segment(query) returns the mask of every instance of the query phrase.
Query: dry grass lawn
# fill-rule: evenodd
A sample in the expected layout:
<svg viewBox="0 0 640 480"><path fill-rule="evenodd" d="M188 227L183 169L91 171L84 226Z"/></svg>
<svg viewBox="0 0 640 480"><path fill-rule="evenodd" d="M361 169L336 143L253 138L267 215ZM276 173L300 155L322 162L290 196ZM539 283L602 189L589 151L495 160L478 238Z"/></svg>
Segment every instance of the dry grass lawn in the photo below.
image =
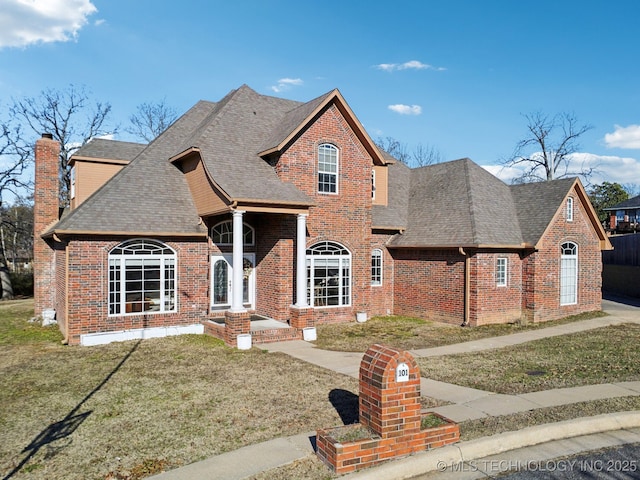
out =
<svg viewBox="0 0 640 480"><path fill-rule="evenodd" d="M365 352L369 346L375 343L381 343L405 350L435 347L486 338L506 335L545 328L557 325L607 315L603 312L597 311L568 317L560 320L541 323L488 325L476 327L463 327L435 322L416 318L399 316L375 317L364 323L354 323L319 325L317 329L318 340L314 343L320 348L339 351Z"/></svg>
<svg viewBox="0 0 640 480"><path fill-rule="evenodd" d="M316 367L281 354L269 354L256 348L244 352L229 348L209 336L186 336L121 343L87 348L63 346L56 327L43 328L25 321L32 315L33 301L0 303L0 476L15 479L135 479L264 440L312 431L318 428L342 424L340 416L329 399L330 394L351 398L358 394L357 380Z"/></svg>
<svg viewBox="0 0 640 480"><path fill-rule="evenodd" d="M27 320L33 313L33 302L22 301L0 303L0 472L3 479L86 479L133 480L250 444L339 424L357 406L358 381L279 354L268 354L258 348L239 352L208 336L186 336L114 344L88 348L63 346L57 327L44 328ZM505 393L640 378L638 355L634 348L640 338L639 326L621 326L539 341L487 353L420 359L423 376ZM462 328L400 317L390 317L357 324L320 326L318 330L318 347L363 352L373 343L381 342L405 349L430 347L543 327L559 323ZM640 409L640 399L636 397L583 403L461 423L462 440L543 423L605 412ZM315 456L310 455L296 463L255 476L253 480L324 479L336 478ZM423 406L439 404L432 399L424 399Z"/></svg>

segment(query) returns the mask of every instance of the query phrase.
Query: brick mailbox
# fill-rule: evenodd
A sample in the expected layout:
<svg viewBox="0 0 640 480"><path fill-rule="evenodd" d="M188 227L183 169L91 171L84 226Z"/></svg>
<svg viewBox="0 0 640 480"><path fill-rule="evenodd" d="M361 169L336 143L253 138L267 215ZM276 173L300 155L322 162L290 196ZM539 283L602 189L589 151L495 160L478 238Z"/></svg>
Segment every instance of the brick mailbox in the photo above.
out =
<svg viewBox="0 0 640 480"><path fill-rule="evenodd" d="M457 442L459 438L459 426L451 421L434 413L420 411L420 370L413 356L408 352L376 344L368 349L361 362L359 374L359 423L330 429L317 430L317 456L337 473L341 474L372 466L392 458L399 457Z"/></svg>

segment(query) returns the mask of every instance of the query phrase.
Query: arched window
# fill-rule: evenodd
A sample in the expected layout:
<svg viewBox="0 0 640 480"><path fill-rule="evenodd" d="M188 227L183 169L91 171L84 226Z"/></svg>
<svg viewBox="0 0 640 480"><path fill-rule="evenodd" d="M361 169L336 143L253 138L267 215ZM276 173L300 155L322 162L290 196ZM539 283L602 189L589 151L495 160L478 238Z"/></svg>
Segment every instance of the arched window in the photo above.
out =
<svg viewBox="0 0 640 480"><path fill-rule="evenodd" d="M321 144L318 148L318 192L323 193L337 193L338 164L338 148L331 144Z"/></svg>
<svg viewBox="0 0 640 480"><path fill-rule="evenodd" d="M572 242L565 242L560 246L561 254L560 279L560 305L571 305L577 303L578 271L578 245Z"/></svg>
<svg viewBox="0 0 640 480"><path fill-rule="evenodd" d="M147 239L136 239L124 242L112 249L109 253L109 315L117 315L127 313L156 312L176 312L176 254L173 249L161 242Z"/></svg>
<svg viewBox="0 0 640 480"><path fill-rule="evenodd" d="M317 243L307 249L306 256L308 284L307 295L310 305L315 307L332 306L345 306L350 305L351 281L351 254L345 247L337 243L324 241Z"/></svg>
<svg viewBox="0 0 640 480"><path fill-rule="evenodd" d="M227 220L220 222L212 227L210 236L214 244L218 245L227 246L233 244L233 224L232 220ZM243 244L246 246L251 246L255 245L255 230L249 225L243 222Z"/></svg>
<svg viewBox="0 0 640 480"><path fill-rule="evenodd" d="M376 286L382 285L382 250L378 249L374 249L372 252L371 261L371 285Z"/></svg>

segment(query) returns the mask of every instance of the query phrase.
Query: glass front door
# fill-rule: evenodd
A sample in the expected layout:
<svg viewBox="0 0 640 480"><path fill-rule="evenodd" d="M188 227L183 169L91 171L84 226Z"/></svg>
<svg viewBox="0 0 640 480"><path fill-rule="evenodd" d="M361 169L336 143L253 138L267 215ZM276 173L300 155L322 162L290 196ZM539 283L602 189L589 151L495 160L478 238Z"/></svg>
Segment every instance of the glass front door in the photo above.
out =
<svg viewBox="0 0 640 480"><path fill-rule="evenodd" d="M233 277L232 254L224 254L222 255L213 255L211 259L211 308L219 310L229 308L232 303L232 285ZM243 259L243 307L250 309L255 309L255 254L251 253L246 253Z"/></svg>

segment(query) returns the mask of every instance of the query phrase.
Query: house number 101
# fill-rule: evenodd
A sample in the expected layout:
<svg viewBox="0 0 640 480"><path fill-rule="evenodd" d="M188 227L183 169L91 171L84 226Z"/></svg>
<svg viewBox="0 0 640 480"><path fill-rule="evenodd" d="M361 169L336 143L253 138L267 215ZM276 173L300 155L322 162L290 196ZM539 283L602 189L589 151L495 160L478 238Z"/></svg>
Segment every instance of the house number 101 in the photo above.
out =
<svg viewBox="0 0 640 480"><path fill-rule="evenodd" d="M399 363L396 368L396 382L405 382L409 381L409 368L407 364L405 363Z"/></svg>

